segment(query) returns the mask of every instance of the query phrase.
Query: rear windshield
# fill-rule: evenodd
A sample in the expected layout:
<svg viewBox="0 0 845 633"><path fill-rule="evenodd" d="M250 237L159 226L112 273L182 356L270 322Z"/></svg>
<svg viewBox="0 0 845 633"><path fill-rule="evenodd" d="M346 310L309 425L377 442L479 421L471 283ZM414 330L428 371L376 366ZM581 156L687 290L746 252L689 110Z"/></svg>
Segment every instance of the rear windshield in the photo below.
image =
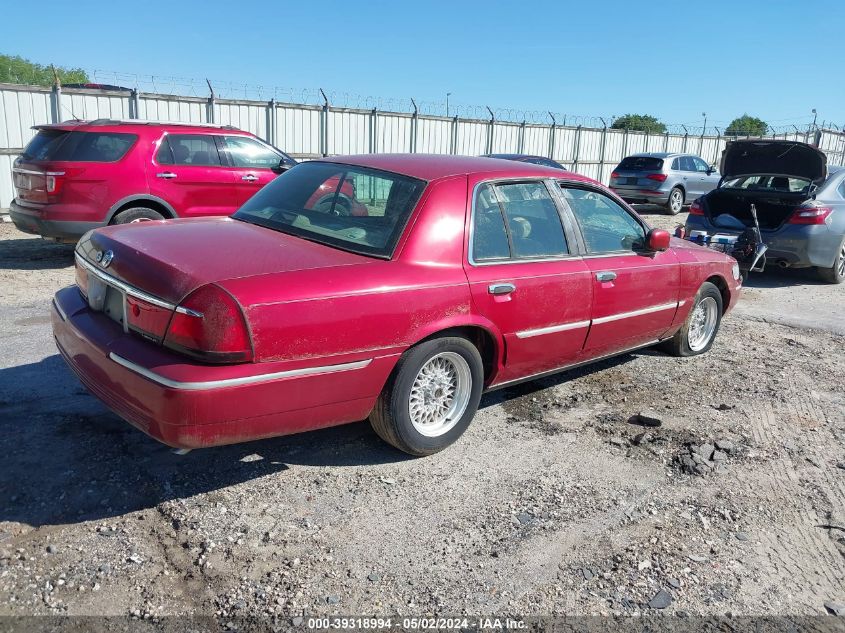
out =
<svg viewBox="0 0 845 633"><path fill-rule="evenodd" d="M781 176L773 176L762 175L758 176L746 176L725 181L722 187L770 192L789 193L807 193L811 184L808 180L797 178Z"/></svg>
<svg viewBox="0 0 845 633"><path fill-rule="evenodd" d="M622 160L616 169L618 170L641 171L658 171L662 169L663 165L663 159L652 157L635 157L627 157Z"/></svg>
<svg viewBox="0 0 845 633"><path fill-rule="evenodd" d="M48 129L39 131L26 147L22 156L27 160L71 161L88 162L114 162L120 160L127 152L137 139L137 135L124 133L71 131L55 129Z"/></svg>
<svg viewBox="0 0 845 633"><path fill-rule="evenodd" d="M234 214L234 218L353 252L385 258L391 257L401 234L426 185L424 181L383 171L334 163L312 161L295 166L264 187Z"/></svg>

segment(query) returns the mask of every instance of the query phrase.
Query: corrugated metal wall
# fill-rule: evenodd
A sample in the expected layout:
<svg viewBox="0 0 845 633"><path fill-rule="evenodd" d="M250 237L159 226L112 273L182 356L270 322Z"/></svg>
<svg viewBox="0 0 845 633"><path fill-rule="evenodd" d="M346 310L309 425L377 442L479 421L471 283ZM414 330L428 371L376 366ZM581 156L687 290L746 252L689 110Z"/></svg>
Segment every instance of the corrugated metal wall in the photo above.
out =
<svg viewBox="0 0 845 633"><path fill-rule="evenodd" d="M336 154L416 152L442 154L526 153L552 157L573 170L606 183L614 167L624 156L639 152L673 151L695 153L712 163L717 163L726 140L722 137L651 134L618 130L463 119L390 112L283 103L92 90L52 90L48 88L0 84L0 208L7 208L14 195L10 166L33 135L32 125L74 119L132 119L232 125L253 133L296 157L307 158ZM798 133L776 136L805 142L815 140L828 155L830 164L845 164L845 134L822 129L817 135Z"/></svg>

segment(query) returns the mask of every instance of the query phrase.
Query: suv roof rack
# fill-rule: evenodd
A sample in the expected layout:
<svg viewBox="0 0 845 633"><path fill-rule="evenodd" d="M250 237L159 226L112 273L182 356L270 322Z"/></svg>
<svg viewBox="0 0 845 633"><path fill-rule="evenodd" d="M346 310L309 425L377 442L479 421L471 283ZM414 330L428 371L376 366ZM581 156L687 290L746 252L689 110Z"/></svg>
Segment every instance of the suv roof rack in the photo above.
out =
<svg viewBox="0 0 845 633"><path fill-rule="evenodd" d="M123 124L146 125L160 125L177 126L200 127L204 127L233 130L241 130L233 125L228 125L209 123L198 123L175 121L157 121L153 120L125 119L117 119L101 118L94 120L88 121L87 124L92 125L106 125Z"/></svg>

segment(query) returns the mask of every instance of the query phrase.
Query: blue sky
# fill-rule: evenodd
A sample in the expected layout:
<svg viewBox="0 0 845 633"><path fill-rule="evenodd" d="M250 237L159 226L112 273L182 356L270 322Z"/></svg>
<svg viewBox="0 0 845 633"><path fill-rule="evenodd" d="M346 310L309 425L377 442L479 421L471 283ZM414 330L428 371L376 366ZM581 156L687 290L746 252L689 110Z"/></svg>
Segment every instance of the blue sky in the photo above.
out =
<svg viewBox="0 0 845 633"><path fill-rule="evenodd" d="M133 74L193 78L198 92L205 77L224 82L316 92L318 87L353 106L367 97L391 98L407 105L411 96L431 111L441 108L448 91L452 107L472 105L597 117L632 112L654 114L667 123L700 126L706 111L709 125L722 125L746 111L776 126L809 124L815 107L820 119L845 125L845 0L746 0L555 2L398 1L202 2L45 2L33 13L32 3L5 1L1 53L22 55L35 61L98 70L97 80L114 84L114 70L125 85Z"/></svg>

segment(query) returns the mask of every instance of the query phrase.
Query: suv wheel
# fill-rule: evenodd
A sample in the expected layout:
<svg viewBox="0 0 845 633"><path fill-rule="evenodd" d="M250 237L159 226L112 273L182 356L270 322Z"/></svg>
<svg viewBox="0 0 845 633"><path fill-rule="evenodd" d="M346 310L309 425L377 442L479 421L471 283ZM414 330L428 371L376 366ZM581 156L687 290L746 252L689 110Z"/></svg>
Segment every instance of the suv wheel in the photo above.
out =
<svg viewBox="0 0 845 633"><path fill-rule="evenodd" d="M483 369L482 360L476 347L465 339L457 337L443 337L426 341L407 351L398 362L370 417L371 426L381 438L398 449L415 456L429 455L448 447L462 435L475 415L481 396L483 381Z"/></svg>
<svg viewBox="0 0 845 633"><path fill-rule="evenodd" d="M668 201L666 205L666 208L671 215L676 215L681 211L684 203L684 194L681 188L675 186L670 192Z"/></svg>
<svg viewBox="0 0 845 633"><path fill-rule="evenodd" d="M723 309L723 298L718 288L710 282L705 282L698 291L689 314L679 331L670 339L663 342L661 346L665 351L675 356L684 357L693 356L705 353L711 348L720 326Z"/></svg>
<svg viewBox="0 0 845 633"><path fill-rule="evenodd" d="M162 220L166 218L160 213L152 209L143 207L133 207L122 211L115 215L110 224L125 224L145 221Z"/></svg>
<svg viewBox="0 0 845 633"><path fill-rule="evenodd" d="M836 258L832 267L826 268L818 268L818 274L821 279L829 283L838 284L845 282L845 241L844 239L839 248Z"/></svg>

